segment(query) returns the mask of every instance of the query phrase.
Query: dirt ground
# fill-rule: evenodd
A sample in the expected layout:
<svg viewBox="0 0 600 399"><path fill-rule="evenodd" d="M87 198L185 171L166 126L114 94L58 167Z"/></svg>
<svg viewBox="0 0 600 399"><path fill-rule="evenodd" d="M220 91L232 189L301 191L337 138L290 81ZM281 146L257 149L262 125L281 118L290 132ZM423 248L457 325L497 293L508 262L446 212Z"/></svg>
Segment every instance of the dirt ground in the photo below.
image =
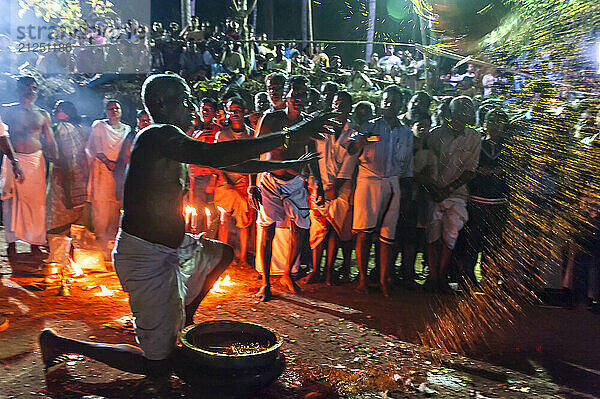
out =
<svg viewBox="0 0 600 399"><path fill-rule="evenodd" d="M356 295L350 286L303 285L302 293L295 295L279 292L275 283L275 299L268 303L258 303L252 296L261 285L253 272L233 266L227 271L233 283L224 293L209 293L195 316L195 322L224 319L254 322L275 330L284 337L283 351L286 357L286 370L277 382L252 397L263 398L337 398L471 397L484 398L569 397L595 397L600 391L598 316L581 309L573 310L533 307L524 311L515 334L515 326L477 353L454 354L430 351L418 344L418 333L432 317L437 301L452 301L452 296L439 297L419 292L402 292L387 300L375 291L367 296ZM97 342L135 343L131 330L118 328L113 321L129 315L128 301L115 275L89 274L72 282L69 296L58 296L58 288L37 289L35 283L41 280L35 262L28 262L25 254L23 263L10 265L3 253L0 259L0 313L9 319L8 329L0 333L0 397L105 398L133 398L137 381L143 376L120 372L85 358L73 356L62 366L45 375L37 342L40 329L51 327L64 336ZM213 393L199 392L176 377L172 377L170 397L220 397ZM99 295L101 284L113 292L107 296ZM28 252L28 246L19 244L18 252Z"/></svg>

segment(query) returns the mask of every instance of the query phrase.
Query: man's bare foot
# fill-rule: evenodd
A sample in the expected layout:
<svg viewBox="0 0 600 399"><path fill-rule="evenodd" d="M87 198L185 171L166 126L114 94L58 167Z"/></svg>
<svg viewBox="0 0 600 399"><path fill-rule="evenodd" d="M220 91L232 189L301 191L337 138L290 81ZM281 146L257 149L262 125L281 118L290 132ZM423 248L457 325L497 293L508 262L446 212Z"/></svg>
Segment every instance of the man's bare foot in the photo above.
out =
<svg viewBox="0 0 600 399"><path fill-rule="evenodd" d="M240 260L238 264L239 268L244 269L250 269L251 267L246 261L242 261Z"/></svg>
<svg viewBox="0 0 600 399"><path fill-rule="evenodd" d="M338 273L334 270L327 272L325 282L327 286L339 285L340 277Z"/></svg>
<svg viewBox="0 0 600 399"><path fill-rule="evenodd" d="M381 287L382 293L384 297L389 298L391 295L391 288L389 284L382 284Z"/></svg>
<svg viewBox="0 0 600 399"><path fill-rule="evenodd" d="M280 284L284 286L289 292L296 293L300 292L301 290L297 283L289 276L285 274L280 278Z"/></svg>
<svg viewBox="0 0 600 399"><path fill-rule="evenodd" d="M367 285L365 281L362 281L356 286L355 291L362 294L367 294L368 292L368 290Z"/></svg>
<svg viewBox="0 0 600 399"><path fill-rule="evenodd" d="M266 286L263 286L255 296L256 296L258 300L262 302L266 302L272 299L272 295L270 287Z"/></svg>
<svg viewBox="0 0 600 399"><path fill-rule="evenodd" d="M320 283L321 281L321 277L319 272L313 270L309 275L308 279L307 280L307 284L313 284Z"/></svg>
<svg viewBox="0 0 600 399"><path fill-rule="evenodd" d="M40 334L39 339L39 343L43 362L45 366L46 372L51 367L61 363L62 361L60 357L64 354L56 348L55 341L57 337L53 330L46 328Z"/></svg>

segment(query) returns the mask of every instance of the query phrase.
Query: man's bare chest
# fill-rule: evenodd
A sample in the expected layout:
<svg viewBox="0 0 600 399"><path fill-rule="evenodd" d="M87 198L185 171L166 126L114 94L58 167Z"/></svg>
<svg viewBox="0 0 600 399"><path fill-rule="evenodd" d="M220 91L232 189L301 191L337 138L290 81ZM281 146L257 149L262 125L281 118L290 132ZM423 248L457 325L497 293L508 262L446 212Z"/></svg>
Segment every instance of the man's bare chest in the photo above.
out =
<svg viewBox="0 0 600 399"><path fill-rule="evenodd" d="M15 109L5 114L5 122L9 127L9 131L11 132L11 136L18 135L24 135L41 131L45 121L43 114L39 111L35 110L29 110L20 108L22 109Z"/></svg>

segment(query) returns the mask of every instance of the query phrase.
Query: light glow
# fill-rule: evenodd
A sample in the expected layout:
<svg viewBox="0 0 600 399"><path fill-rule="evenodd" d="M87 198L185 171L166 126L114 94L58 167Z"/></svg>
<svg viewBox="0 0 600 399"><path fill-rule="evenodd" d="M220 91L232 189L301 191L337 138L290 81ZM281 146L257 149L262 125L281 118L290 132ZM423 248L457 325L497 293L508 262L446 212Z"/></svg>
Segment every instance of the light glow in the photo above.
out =
<svg viewBox="0 0 600 399"><path fill-rule="evenodd" d="M210 291L211 293L222 294L230 292L222 287L229 287L234 285L234 284L229 275L226 275L226 276L219 278L215 283Z"/></svg>
<svg viewBox="0 0 600 399"><path fill-rule="evenodd" d="M70 259L69 260L71 269L74 274L73 277L77 277L85 275L82 269L74 260Z"/></svg>
<svg viewBox="0 0 600 399"><path fill-rule="evenodd" d="M97 296L112 296L113 294L113 292L104 285L100 285L100 292L95 294Z"/></svg>

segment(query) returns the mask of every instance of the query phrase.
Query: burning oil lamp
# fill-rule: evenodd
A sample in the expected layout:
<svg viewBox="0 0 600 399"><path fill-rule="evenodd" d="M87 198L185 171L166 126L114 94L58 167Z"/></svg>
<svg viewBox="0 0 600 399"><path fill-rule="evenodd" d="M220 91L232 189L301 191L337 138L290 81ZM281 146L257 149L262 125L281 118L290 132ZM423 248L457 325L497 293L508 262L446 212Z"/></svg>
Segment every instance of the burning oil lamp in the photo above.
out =
<svg viewBox="0 0 600 399"><path fill-rule="evenodd" d="M186 205L184 209L184 217L185 221L186 229L187 230L195 231L197 228L197 219L198 215L196 209L190 205Z"/></svg>
<svg viewBox="0 0 600 399"><path fill-rule="evenodd" d="M217 206L217 207L220 212L220 224L223 225L225 221L225 214L227 213L225 209L219 206Z"/></svg>
<svg viewBox="0 0 600 399"><path fill-rule="evenodd" d="M205 231L208 231L208 229L211 224L211 218L212 216L209 208L207 207L204 208L206 219Z"/></svg>

